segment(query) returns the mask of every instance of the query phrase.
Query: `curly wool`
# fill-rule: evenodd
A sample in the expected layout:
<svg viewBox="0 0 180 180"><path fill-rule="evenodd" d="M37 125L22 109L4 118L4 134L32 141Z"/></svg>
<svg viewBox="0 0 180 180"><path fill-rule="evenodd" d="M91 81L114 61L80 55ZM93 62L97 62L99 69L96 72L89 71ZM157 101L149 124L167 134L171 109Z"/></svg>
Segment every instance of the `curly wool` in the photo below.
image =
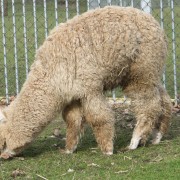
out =
<svg viewBox="0 0 180 180"><path fill-rule="evenodd" d="M71 129L73 132L74 124L77 119L81 119L82 114L91 125L93 129L98 143L102 151L106 154L112 154L113 150L114 126L114 116L103 95L104 91L112 89L120 85L128 96L132 98L137 119L137 126L134 133L141 131L140 138L145 140L151 129L157 125L158 133L162 127L158 120L164 118L165 130L168 127L170 110L169 98L160 81L167 52L167 45L164 33L157 22L152 16L134 8L126 7L118 7L112 6L87 12L55 27L39 49L36 54L35 61L32 66L28 78L15 101L10 105L4 113L5 119L0 127L1 136L0 138L1 150L5 147L4 152L9 152L14 155L20 153L43 129L52 120L69 105L73 104L74 101L79 101L83 112L78 114L77 118L71 117ZM70 133L70 139L73 138ZM143 104L144 110L142 108Z"/></svg>

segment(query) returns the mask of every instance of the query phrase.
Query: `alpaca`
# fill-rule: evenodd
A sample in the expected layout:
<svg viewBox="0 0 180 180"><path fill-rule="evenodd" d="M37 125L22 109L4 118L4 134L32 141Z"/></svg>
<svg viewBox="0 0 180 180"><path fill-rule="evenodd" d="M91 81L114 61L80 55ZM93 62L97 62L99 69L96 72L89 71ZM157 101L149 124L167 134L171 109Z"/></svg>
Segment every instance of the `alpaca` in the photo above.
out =
<svg viewBox="0 0 180 180"><path fill-rule="evenodd" d="M154 143L158 143L169 125L171 110L169 97L161 84L161 77L167 52L167 45L164 33L157 22L152 16L134 8L110 6L100 9L92 10L59 25L52 30L50 34L36 53L35 60L31 67L29 75L16 99L3 112L4 118L0 126L0 149L2 158L8 158L16 155L23 151L37 136L59 113L63 112L65 119L69 119L79 129L83 120L82 116L91 126L94 132L96 140L100 148L103 153L109 155L113 154L114 124L114 114L105 99L103 92L114 88L120 85L126 95L132 99L134 112L135 112L137 121L129 148L136 149L141 140L145 142L148 135L154 131ZM71 137L76 139L70 148L66 147L67 152L74 152L78 141L78 135L77 131L72 133L70 129L73 131L70 124L67 136Z"/></svg>

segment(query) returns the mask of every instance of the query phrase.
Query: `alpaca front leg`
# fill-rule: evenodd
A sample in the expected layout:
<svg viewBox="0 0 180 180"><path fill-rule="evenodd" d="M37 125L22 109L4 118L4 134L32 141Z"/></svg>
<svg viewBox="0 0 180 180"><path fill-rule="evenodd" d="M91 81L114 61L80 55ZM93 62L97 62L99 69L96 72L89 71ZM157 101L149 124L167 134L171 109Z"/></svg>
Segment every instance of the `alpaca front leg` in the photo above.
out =
<svg viewBox="0 0 180 180"><path fill-rule="evenodd" d="M107 155L112 155L113 153L113 149L114 129L114 115L110 108L109 108L107 103L102 95L100 95L95 97L89 96L84 102L84 106L83 106L85 114L86 120L91 126L93 129L94 134L97 142L102 152Z"/></svg>
<svg viewBox="0 0 180 180"><path fill-rule="evenodd" d="M152 132L152 144L159 144L163 136L167 131L169 127L170 123L171 116L171 106L169 106L170 108L166 108L166 111L164 107L164 114L159 118L157 123L155 127ZM169 113L165 113L165 111L167 112Z"/></svg>
<svg viewBox="0 0 180 180"><path fill-rule="evenodd" d="M74 101L64 109L63 113L63 117L67 125L66 136L66 144L65 153L69 154L74 152L76 150L80 137L80 136L83 132L84 119L83 118L82 109L81 105L79 101Z"/></svg>

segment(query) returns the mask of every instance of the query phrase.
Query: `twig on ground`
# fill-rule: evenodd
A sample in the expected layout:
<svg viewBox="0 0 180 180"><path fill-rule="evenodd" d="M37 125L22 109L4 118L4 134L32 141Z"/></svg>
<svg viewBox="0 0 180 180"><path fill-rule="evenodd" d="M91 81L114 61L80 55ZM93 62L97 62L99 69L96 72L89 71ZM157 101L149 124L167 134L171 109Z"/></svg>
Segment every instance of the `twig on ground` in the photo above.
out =
<svg viewBox="0 0 180 180"><path fill-rule="evenodd" d="M37 174L35 175L45 180L49 180L48 179L42 176L42 175Z"/></svg>
<svg viewBox="0 0 180 180"><path fill-rule="evenodd" d="M115 172L116 174L127 173L129 171L127 170L123 170L125 171L121 170L117 172Z"/></svg>

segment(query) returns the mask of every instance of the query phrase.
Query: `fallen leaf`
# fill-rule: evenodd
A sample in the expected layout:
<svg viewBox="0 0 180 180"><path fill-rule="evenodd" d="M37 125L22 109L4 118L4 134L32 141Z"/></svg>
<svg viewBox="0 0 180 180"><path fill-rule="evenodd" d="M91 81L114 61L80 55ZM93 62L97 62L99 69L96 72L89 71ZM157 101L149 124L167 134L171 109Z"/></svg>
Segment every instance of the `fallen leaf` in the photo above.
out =
<svg viewBox="0 0 180 180"><path fill-rule="evenodd" d="M75 171L72 169L68 169L67 173L62 174L61 176L64 176L68 174L69 173L71 173Z"/></svg>
<svg viewBox="0 0 180 180"><path fill-rule="evenodd" d="M62 136L60 132L60 130L61 129L58 128L54 129L54 131L53 135L56 137L61 137Z"/></svg>
<svg viewBox="0 0 180 180"><path fill-rule="evenodd" d="M124 160L129 159L127 160L132 160L132 158L127 156L124 156Z"/></svg>
<svg viewBox="0 0 180 180"><path fill-rule="evenodd" d="M151 162L159 162L163 160L163 158L162 157L158 155L157 157L151 160Z"/></svg>
<svg viewBox="0 0 180 180"><path fill-rule="evenodd" d="M89 166L96 167L101 167L97 164L93 163L87 165Z"/></svg>
<svg viewBox="0 0 180 180"><path fill-rule="evenodd" d="M91 148L89 149L95 150L99 149L97 148Z"/></svg>
<svg viewBox="0 0 180 180"><path fill-rule="evenodd" d="M53 135L47 137L51 138L57 138Z"/></svg>
<svg viewBox="0 0 180 180"><path fill-rule="evenodd" d="M134 127L132 123L127 124L127 128L128 127L131 129L135 128Z"/></svg>
<svg viewBox="0 0 180 180"><path fill-rule="evenodd" d="M97 151L93 150L92 149L91 153L97 153Z"/></svg>
<svg viewBox="0 0 180 180"><path fill-rule="evenodd" d="M17 157L18 160L23 161L26 159L23 157Z"/></svg>
<svg viewBox="0 0 180 180"><path fill-rule="evenodd" d="M123 113L125 115L129 114L129 110L127 109L125 109Z"/></svg>
<svg viewBox="0 0 180 180"><path fill-rule="evenodd" d="M58 145L57 144L53 144L52 147L58 147Z"/></svg>
<svg viewBox="0 0 180 180"><path fill-rule="evenodd" d="M24 176L25 174L25 172L23 170L17 169L15 170L11 173L11 177L16 178L18 176Z"/></svg>
<svg viewBox="0 0 180 180"><path fill-rule="evenodd" d="M60 176L64 176L68 173L65 173Z"/></svg>
<svg viewBox="0 0 180 180"><path fill-rule="evenodd" d="M41 178L41 179L48 180L48 179L41 175L37 174L35 175Z"/></svg>
<svg viewBox="0 0 180 180"><path fill-rule="evenodd" d="M75 171L72 169L68 169L68 171L66 172L71 173Z"/></svg>

